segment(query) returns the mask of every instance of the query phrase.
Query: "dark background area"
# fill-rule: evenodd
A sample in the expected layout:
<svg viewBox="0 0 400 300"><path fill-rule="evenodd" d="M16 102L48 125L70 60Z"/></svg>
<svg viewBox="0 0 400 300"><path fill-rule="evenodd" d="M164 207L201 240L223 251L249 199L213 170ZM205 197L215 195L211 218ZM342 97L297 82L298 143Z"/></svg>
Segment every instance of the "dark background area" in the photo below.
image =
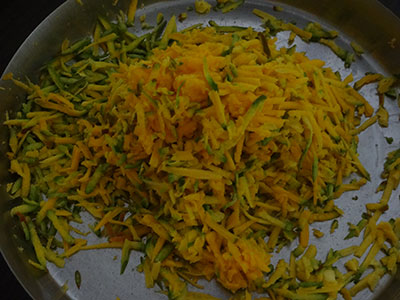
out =
<svg viewBox="0 0 400 300"><path fill-rule="evenodd" d="M1 1L0 12L0 74L2 74L14 54L23 42L36 27L54 10L60 5L66 1L64 0L12 0L8 1Z"/></svg>
<svg viewBox="0 0 400 300"><path fill-rule="evenodd" d="M2 74L13 55L28 36L51 12L66 0L12 0L10 1L2 1L0 9L0 74ZM31 299L18 282L8 267L2 256L0 254L0 293L2 299L29 300ZM400 15L400 0L381 0L386 6L399 15Z"/></svg>

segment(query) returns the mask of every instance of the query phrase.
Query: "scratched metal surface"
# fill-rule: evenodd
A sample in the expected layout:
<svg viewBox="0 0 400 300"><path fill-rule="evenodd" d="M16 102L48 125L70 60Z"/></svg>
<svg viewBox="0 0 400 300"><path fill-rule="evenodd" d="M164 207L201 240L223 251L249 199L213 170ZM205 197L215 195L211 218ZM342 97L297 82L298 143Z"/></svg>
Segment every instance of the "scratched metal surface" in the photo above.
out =
<svg viewBox="0 0 400 300"><path fill-rule="evenodd" d="M228 14L223 14L212 11L206 15L199 15L189 11L187 20L177 25L179 29L201 22L205 24L211 19L216 20L219 24L249 26L261 30L260 20L251 13L254 8L265 10L287 21L294 21L301 27L310 21L317 21L329 28L340 32L338 43L346 48L351 40L355 40L366 49L366 54L348 69L344 68L343 62L322 45L316 44L307 44L296 38L297 50L306 52L309 57L323 59L329 67L345 76L351 72L356 80L363 76L366 71L389 73L396 73L400 71L400 57L398 49L392 49L387 42L395 37L400 42L400 21L375 0L334 1L324 0L320 1L306 0L301 1L289 0L276 1L256 0L248 0L242 7ZM14 222L7 212L14 205L5 192L5 183L9 180L8 163L3 154L7 151L5 144L0 142L0 150L3 157L0 161L0 244L2 253L18 278L34 299L83 299L114 300L118 296L121 300L130 299L167 299L164 295L157 293L157 288L150 290L145 288L144 275L134 270L140 259L139 253L132 253L128 267L123 275L119 275L120 261L120 250L112 249L81 252L68 259L65 268L59 269L52 264L48 265L49 273L44 274L32 269L26 262L26 258L32 256L32 250L23 240ZM38 27L21 47L12 60L4 73L11 72L17 75L34 78L38 68L56 54L64 37L74 40L91 34L98 14L107 15L112 18L120 9L125 11L129 0L120 0L117 6L112 5L113 0L83 0L84 6L78 5L75 0L69 0L59 8ZM359 243L360 239L342 240L347 233L347 222L357 223L360 219L366 203L377 202L381 195L374 192L379 184L384 161L387 153L399 147L400 135L399 109L394 101L386 100L386 107L390 113L390 126L386 130L375 125L361 134L359 146L360 159L371 175L371 182L358 191L346 193L336 201L345 213L339 220L339 229L332 235L327 234L318 240L312 236L310 242L318 246L318 259L323 259L330 248L338 250ZM140 1L137 16L146 14L148 23L153 24L158 12L162 12L166 17L186 11L187 6L192 5L194 1L188 0L174 1ZM354 299L400 299L399 279L391 280L387 275L373 294L366 290L358 295ZM0 122L4 121L4 112L17 110L23 98L23 94L7 82L0 81L5 90L0 91ZM382 220L400 216L399 191L395 191L389 204L390 210L383 215ZM214 282L203 282L207 292L223 299L229 298L229 293ZM362 89L361 93L375 109L379 102L373 85ZM290 251L298 245L294 242L291 247L283 249L280 253L274 255L273 263L282 258L288 258ZM279 47L287 46L288 33L279 33L277 43ZM82 278L82 287L78 290L75 285L74 276L76 270L80 271ZM329 233L330 222L316 224L311 227ZM5 141L7 137L6 127L0 126L0 141ZM283 7L285 11L278 13L273 11L272 6L278 3ZM89 244L101 242L94 236L88 236ZM85 215L86 222L79 229L87 231L87 224L92 221ZM394 144L388 145L384 137L394 137ZM65 294L60 287L65 284L69 286ZM351 200L354 195L359 196L357 201ZM17 247L25 248L22 252L17 251Z"/></svg>

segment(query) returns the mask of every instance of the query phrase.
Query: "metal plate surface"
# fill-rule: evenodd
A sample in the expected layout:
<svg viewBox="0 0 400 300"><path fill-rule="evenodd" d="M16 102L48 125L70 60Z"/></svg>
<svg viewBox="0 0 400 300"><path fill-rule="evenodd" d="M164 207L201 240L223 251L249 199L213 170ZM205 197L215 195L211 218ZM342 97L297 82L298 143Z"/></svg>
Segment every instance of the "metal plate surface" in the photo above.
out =
<svg viewBox="0 0 400 300"><path fill-rule="evenodd" d="M310 21L317 21L327 28L339 31L338 45L348 48L350 40L354 40L366 48L366 53L354 63L350 69L344 68L343 62L324 46L315 43L307 44L296 37L297 50L306 52L308 57L326 60L326 66L340 72L343 78L352 72L355 80L359 79L368 71L390 74L400 72L400 21L376 1L372 0L335 1L293 0L272 1L262 0L247 0L245 4L238 9L227 14L223 14L212 11L206 15L200 15L189 11L187 20L177 25L179 29L201 22L205 24L212 19L223 25L250 26L262 31L260 20L251 13L254 8L262 9L287 21L295 21L301 28ZM123 275L119 275L120 250L112 249L80 252L67 260L65 268L59 269L52 264L48 264L49 272L45 274L35 270L26 262L28 257L33 255L31 248L24 242L15 222L10 217L8 211L14 204L5 192L5 183L9 181L8 164L4 154L7 150L5 143L0 143L0 150L2 154L0 161L0 239L1 251L15 274L34 299L83 299L114 300L118 296L121 300L130 299L167 299L155 289L145 289L144 275L134 270L140 259L140 254L133 252L127 269ZM28 76L34 80L38 69L59 51L62 40L67 38L72 41L91 34L98 14L112 18L121 10L126 11L129 0L120 0L117 6L112 6L113 0L83 0L83 6L78 5L75 0L69 0L48 17L31 35L21 47L4 73L12 72L17 76ZM399 109L396 102L387 99L385 106L390 113L390 127L385 129L373 126L361 134L359 146L360 159L371 175L371 182L358 191L346 193L337 200L338 206L346 212L339 220L339 229L332 235L326 234L321 240L311 236L309 241L318 247L318 259L324 259L329 248L340 249L359 243L360 239L342 240L347 233L347 222L357 223L365 209L365 204L379 201L381 195L374 192L381 181L380 176L387 153L399 147L400 135ZM138 16L146 14L147 23L154 23L158 12L162 12L167 18L185 11L188 6L192 6L194 1L190 0L178 1L143 1L144 7L139 3ZM23 93L8 82L1 81L0 85L6 89L0 92L0 124L4 121L6 111L16 111L23 100ZM353 299L400 299L400 285L397 279L389 285L391 279L386 275L374 294L366 290ZM394 217L400 217L399 191L395 191L389 204L390 210L383 215L382 219L387 220ZM206 292L223 299L228 299L230 294L213 281L204 283ZM361 94L368 100L374 108L378 108L378 98L373 85L362 88ZM287 259L291 250L298 245L294 243L289 247L284 249L272 259L274 263L283 258ZM288 32L278 33L278 47L287 46ZM81 289L77 289L74 282L74 274L76 270L80 271L82 278ZM316 228L324 232L329 232L330 222L314 224L312 228ZM7 129L1 125L0 132L0 141L7 141ZM277 13L272 10L273 4L283 6L283 12ZM99 239L94 236L88 236L89 243L99 243ZM387 144L385 137L393 137L395 142L391 145ZM388 44L393 38L398 48L393 48ZM65 284L69 285L66 294L61 288ZM87 223L78 228L87 232ZM358 196L358 201L351 200L354 195Z"/></svg>

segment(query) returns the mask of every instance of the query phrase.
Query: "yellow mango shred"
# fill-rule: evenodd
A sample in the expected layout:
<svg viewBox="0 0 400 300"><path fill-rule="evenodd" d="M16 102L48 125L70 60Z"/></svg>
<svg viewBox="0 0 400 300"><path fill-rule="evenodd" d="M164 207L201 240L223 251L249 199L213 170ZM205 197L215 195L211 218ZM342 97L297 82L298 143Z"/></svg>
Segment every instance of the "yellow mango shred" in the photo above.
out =
<svg viewBox="0 0 400 300"><path fill-rule="evenodd" d="M126 56L127 49L118 49L113 41L118 36L114 33L101 37L101 25L96 26L93 42L85 45L82 51L106 49L118 62L75 62L73 67L87 73L99 71L106 77L85 86L74 95L61 89L56 92L31 84L16 83L27 91L35 106L25 117L4 122L17 133L10 141L10 171L21 177L20 197L34 196L36 186L49 198L34 206L20 206L12 215L24 216L18 209L25 209L39 226L47 217L63 238L64 254L46 251L31 220L28 224L38 262L30 263L43 270L47 260L63 266L63 259L81 250L112 248L125 248L124 240L146 240L146 245L140 248L147 255L140 267L145 274L146 286L151 288L159 280L163 280L173 297L181 296L185 299L216 299L208 295L186 291L186 285L179 277L197 287L199 278L215 279L232 293L244 289L243 299L251 299L251 292L265 290L274 299L326 299L312 296L327 295L334 297L341 293L347 300L368 286L372 291L384 273L384 267L374 265L377 253L389 242L391 254L381 261L393 274L400 255L397 248L400 226L377 221L400 179L398 159L388 166L387 182L381 201L366 208L376 214L369 219L361 246L341 250L338 257L367 254L360 266L352 261L347 263L348 274L337 274L331 267L336 258L327 259L321 272L314 245L309 245L311 223L332 220L344 213L334 205L334 200L344 192L358 189L367 182L369 175L360 162L356 150L358 134L376 122L388 122L381 110L371 117L373 109L356 90L371 82L381 80L380 76L370 75L357 82L355 89L349 86L352 76L341 81L323 61L309 59L305 54L276 48L274 39L267 39L267 46L251 28L233 33L222 33L211 27L178 32L170 20L168 33L162 37L160 47L144 58ZM93 245L70 235L69 220L79 220L75 213L56 206L64 201L90 213L98 222L92 229L107 236L110 241ZM281 248L299 237L298 252L306 252L299 258L292 252L289 264L281 259L273 271L270 264L273 250ZM357 274L372 266L374 270L349 289L345 287ZM308 41L313 35L289 23L286 28ZM28 157L32 163L18 152L26 137L30 134ZM127 20L133 23L138 1L131 1ZM210 10L205 1L196 1L196 10L206 13ZM355 182L343 184L343 179L357 172L362 178ZM55 62L65 68L68 60L64 55ZM370 117L359 128L355 117ZM380 84L383 93L389 88L391 81ZM289 290L288 278L292 279L295 289ZM323 233L314 229L314 235L322 239ZM68 52L69 43L65 42L61 50ZM104 31L112 27L103 20ZM274 17L258 12L266 20ZM54 133L64 131L64 137Z"/></svg>

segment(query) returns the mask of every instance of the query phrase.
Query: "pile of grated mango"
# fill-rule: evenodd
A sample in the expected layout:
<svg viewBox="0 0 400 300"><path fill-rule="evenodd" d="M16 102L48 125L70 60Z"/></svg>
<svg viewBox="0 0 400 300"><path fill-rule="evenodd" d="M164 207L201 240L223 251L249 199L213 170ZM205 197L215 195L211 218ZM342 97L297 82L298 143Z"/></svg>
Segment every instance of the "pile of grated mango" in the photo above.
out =
<svg viewBox="0 0 400 300"><path fill-rule="evenodd" d="M187 291L187 283L201 288L197 281L202 278L215 279L239 298L251 299L250 292L266 293L270 296L258 299L336 299L339 293L347 300L366 287L372 289L386 272L394 274L400 257L398 242L400 234L400 220L377 223L399 181L399 151L390 154L385 168L386 184L381 202L367 207L369 212L353 230L352 236L357 236L365 229L362 245L330 252L324 262L316 260L317 247L309 244L309 224L336 219L344 213L333 202L344 192L358 189L368 181L369 175L360 162L357 155L358 133L378 120L384 123L388 115L382 106L377 113L350 84L353 80L351 75L343 80L320 60L312 60L290 48L275 49L276 38L249 28L215 26L204 28L198 25L177 33L174 17L167 23L160 14L156 27L151 33L138 37L127 31L125 22L111 23L101 17L92 39L85 39L71 45L65 41L60 54L45 67L38 84L13 81L28 92L27 101L15 117L4 122L10 129L10 171L19 178L8 186L10 195L23 201L11 210L11 215L18 216L27 240L32 242L37 257L29 262L44 271L48 262L64 267L65 259L82 250L105 248L122 248L121 274L126 269L131 249L144 253L139 270L144 272L147 288L158 284L167 288L170 299L216 299L211 296ZM82 222L78 213L85 210L98 220L91 228L96 234L108 237L109 242L88 246L84 234L75 228L72 222ZM273 253L298 239L300 243L287 262L281 259L275 267L269 263ZM361 264L353 257L346 263L347 273L341 272L333 265L338 259L351 255L360 257L372 246ZM371 81L384 80L381 85L386 91L391 85L380 77L359 82L358 88ZM342 181L352 173L360 174L360 179L347 184ZM381 251L386 255L379 261L374 258ZM362 115L369 119L359 127Z"/></svg>

